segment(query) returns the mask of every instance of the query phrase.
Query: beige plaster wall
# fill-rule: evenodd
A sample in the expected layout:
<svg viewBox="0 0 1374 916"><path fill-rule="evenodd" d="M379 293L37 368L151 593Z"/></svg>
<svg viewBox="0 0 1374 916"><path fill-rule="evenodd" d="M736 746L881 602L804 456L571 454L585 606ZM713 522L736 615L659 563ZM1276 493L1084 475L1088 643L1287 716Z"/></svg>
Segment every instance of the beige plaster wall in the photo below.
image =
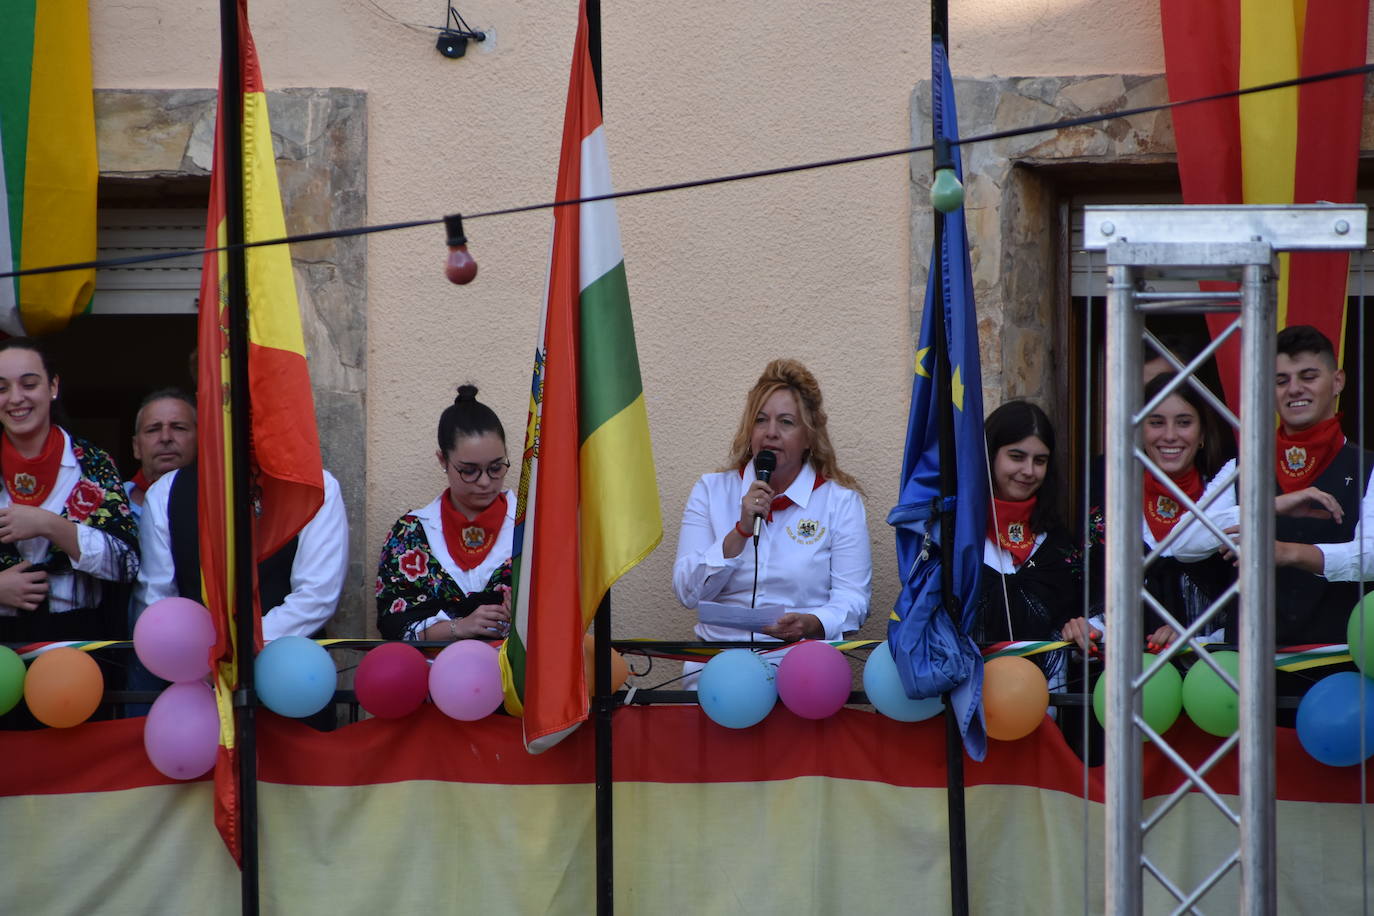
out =
<svg viewBox="0 0 1374 916"><path fill-rule="evenodd" d="M616 635L687 637L692 617L675 603L668 585L681 509L694 478L721 463L747 388L768 358L790 354L807 362L823 382L842 463L866 485L875 562L872 634L878 634L898 588L885 514L895 500L908 397L912 331L911 224L928 216L910 203L909 162L894 159L793 176L623 201L619 210L666 523L663 546L615 591ZM894 2L608 2L605 14L605 110L615 183L622 188L907 145L912 87L929 74L927 7ZM440 0L254 0L250 10L269 88L345 86L368 92L368 217L373 223L478 211L547 199L552 193L576 3L459 0L462 15L493 38L455 62L436 54L432 36L386 19L437 25ZM518 441L522 430L550 226L547 213L473 221L467 229L482 271L473 286L454 288L442 278L443 238L440 228L377 235L368 242L367 428L356 433L367 449L367 561L398 514L431 499L444 483L433 458L434 421L458 382L475 381ZM960 77L1161 71L1157 0L967 0L952 5L953 63ZM92 2L96 84L108 88L212 87L217 59L217 4L208 0L117 4Z"/></svg>

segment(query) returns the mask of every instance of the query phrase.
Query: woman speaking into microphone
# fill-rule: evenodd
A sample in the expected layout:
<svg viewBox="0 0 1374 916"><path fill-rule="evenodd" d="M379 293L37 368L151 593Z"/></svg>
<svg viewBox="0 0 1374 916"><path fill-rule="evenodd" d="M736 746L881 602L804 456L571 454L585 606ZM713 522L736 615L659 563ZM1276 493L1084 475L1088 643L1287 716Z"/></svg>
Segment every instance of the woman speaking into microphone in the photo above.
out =
<svg viewBox="0 0 1374 916"><path fill-rule="evenodd" d="M726 468L698 479L684 510L673 577L674 591L684 606L698 610L697 636L707 641L836 639L859 628L867 615L871 580L871 555L865 512L858 483L839 468L828 434L820 387L812 373L796 360L780 359L770 362L749 393Z"/></svg>

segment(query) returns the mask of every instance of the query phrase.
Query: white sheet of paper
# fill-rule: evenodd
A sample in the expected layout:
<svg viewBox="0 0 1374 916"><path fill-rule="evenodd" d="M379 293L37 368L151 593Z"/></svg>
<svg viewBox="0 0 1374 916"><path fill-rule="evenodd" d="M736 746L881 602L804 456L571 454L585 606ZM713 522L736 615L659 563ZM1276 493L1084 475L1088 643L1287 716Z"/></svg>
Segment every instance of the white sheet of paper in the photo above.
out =
<svg viewBox="0 0 1374 916"><path fill-rule="evenodd" d="M779 618L789 611L784 607L772 605L757 606L752 608L738 605L727 605L702 600L697 608L701 624L730 627L743 630L758 631L777 622Z"/></svg>

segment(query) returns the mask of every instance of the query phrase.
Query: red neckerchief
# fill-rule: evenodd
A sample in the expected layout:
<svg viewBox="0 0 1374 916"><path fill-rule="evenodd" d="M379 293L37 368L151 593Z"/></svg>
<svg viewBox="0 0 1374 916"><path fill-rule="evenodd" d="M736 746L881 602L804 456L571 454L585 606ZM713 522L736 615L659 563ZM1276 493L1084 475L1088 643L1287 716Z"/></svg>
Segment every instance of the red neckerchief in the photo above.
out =
<svg viewBox="0 0 1374 916"><path fill-rule="evenodd" d="M1286 435L1281 426L1276 436L1276 473L1281 491L1288 493L1304 488L1329 467L1346 440L1340 428L1340 414L1291 435Z"/></svg>
<svg viewBox="0 0 1374 916"><path fill-rule="evenodd" d="M134 486L134 490L146 493L150 483L141 468L132 476L131 481Z"/></svg>
<svg viewBox="0 0 1374 916"><path fill-rule="evenodd" d="M1012 555L1014 566L1019 566L1029 558L1035 546L1035 536L1029 520L1036 506L1037 497L1022 501L1008 501L993 497L986 536L996 540L998 544Z"/></svg>
<svg viewBox="0 0 1374 916"><path fill-rule="evenodd" d="M768 522L772 522L774 512L781 511L796 504L792 499L784 494L774 497L769 506L769 510L765 520ZM826 479L821 473L817 472L812 487L813 492L825 483ZM742 467L739 472L743 480L744 470Z"/></svg>
<svg viewBox="0 0 1374 916"><path fill-rule="evenodd" d="M0 467L3 471L3 483L14 503L32 506L41 505L54 487L59 471L64 450L64 437L58 426L50 426L49 434L39 454L32 459L24 457L12 443L7 435L0 437Z"/></svg>
<svg viewBox="0 0 1374 916"><path fill-rule="evenodd" d="M1146 474L1143 486L1145 518L1154 537L1158 541L1166 537L1183 515L1181 507L1160 481L1152 474ZM1195 465L1190 465L1188 469L1178 476L1171 477L1174 483L1191 499L1195 501L1203 494L1203 483L1200 473Z"/></svg>
<svg viewBox="0 0 1374 916"><path fill-rule="evenodd" d="M441 507L441 523L445 541L450 554L459 567L465 571L475 568L486 558L495 544L506 516L506 498L503 492L474 519L470 520L452 505L450 491L446 490L440 499Z"/></svg>

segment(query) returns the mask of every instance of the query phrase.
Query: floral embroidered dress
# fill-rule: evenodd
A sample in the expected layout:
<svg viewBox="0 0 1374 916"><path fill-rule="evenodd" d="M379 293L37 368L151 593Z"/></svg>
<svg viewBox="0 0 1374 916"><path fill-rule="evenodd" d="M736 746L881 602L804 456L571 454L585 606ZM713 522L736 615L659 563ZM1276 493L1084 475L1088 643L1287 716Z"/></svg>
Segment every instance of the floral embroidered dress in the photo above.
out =
<svg viewBox="0 0 1374 916"><path fill-rule="evenodd" d="M100 607L112 590L102 583L132 583L139 569L136 525L116 467L106 452L63 431L64 447L56 483L40 507L75 522L82 556L76 560L44 538L32 538L9 544L0 544L0 571L26 561L47 570L49 590L47 599L32 613L0 604L0 640L84 638L126 638L127 619L123 602L116 599L105 603L120 606L105 613ZM0 486L0 509L12 505L11 494Z"/></svg>
<svg viewBox="0 0 1374 916"><path fill-rule="evenodd" d="M506 514L495 544L485 558L473 569L463 570L453 558L446 544L442 526L442 494L428 505L401 517L393 527L382 549L376 583L379 631L384 638L418 640L425 629L437 622L464 617L474 608L461 606L465 597L511 584L511 558L516 500L512 491L505 490Z"/></svg>

